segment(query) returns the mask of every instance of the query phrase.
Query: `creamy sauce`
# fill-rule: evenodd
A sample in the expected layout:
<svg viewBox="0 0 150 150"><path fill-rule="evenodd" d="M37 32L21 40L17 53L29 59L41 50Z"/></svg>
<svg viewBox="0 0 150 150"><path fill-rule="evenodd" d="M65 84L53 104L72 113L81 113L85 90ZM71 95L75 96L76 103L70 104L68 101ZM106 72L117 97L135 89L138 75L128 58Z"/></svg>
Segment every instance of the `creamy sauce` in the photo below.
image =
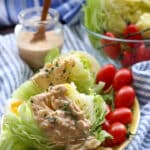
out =
<svg viewBox="0 0 150 150"><path fill-rule="evenodd" d="M21 31L18 36L17 41L18 46L20 55L24 61L28 63L31 67L35 68L39 68L43 66L44 64L44 59L47 53L50 49L58 47L59 48L61 48L63 44L63 37L58 34L54 31L47 31L45 34L45 39L41 40L41 39L36 41L32 41L34 37L34 33L33 32Z"/></svg>
<svg viewBox="0 0 150 150"><path fill-rule="evenodd" d="M90 129L91 125L89 121L85 118L83 113L77 105L76 105L70 100L65 96L67 91L67 89L62 85L56 85L58 86L50 87L48 91L48 92L32 97L31 102L31 107L33 111L34 118L37 122L40 127L45 133L52 142L57 144L58 145L62 145L66 146L66 149L69 150L81 149L82 150L94 149L101 144L100 143L100 142L90 135Z"/></svg>

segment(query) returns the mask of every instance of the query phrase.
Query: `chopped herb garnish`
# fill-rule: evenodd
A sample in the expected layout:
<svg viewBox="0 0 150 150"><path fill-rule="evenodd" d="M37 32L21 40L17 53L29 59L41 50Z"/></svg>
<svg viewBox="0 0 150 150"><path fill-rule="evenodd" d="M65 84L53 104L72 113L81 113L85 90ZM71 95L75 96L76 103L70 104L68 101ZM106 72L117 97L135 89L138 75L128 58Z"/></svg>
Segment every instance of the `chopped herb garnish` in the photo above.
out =
<svg viewBox="0 0 150 150"><path fill-rule="evenodd" d="M69 77L67 77L66 81L69 82Z"/></svg>
<svg viewBox="0 0 150 150"><path fill-rule="evenodd" d="M56 123L57 119L56 117L48 117L47 120L48 118L49 122L54 123Z"/></svg>
<svg viewBox="0 0 150 150"><path fill-rule="evenodd" d="M48 114L44 114L44 117L48 116L46 115Z"/></svg>
<svg viewBox="0 0 150 150"><path fill-rule="evenodd" d="M33 103L33 99L31 99L31 103Z"/></svg>
<svg viewBox="0 0 150 150"><path fill-rule="evenodd" d="M50 71L48 69L44 69L46 70L44 71L48 73Z"/></svg>
<svg viewBox="0 0 150 150"><path fill-rule="evenodd" d="M65 70L64 68L63 73L66 73L66 69Z"/></svg>
<svg viewBox="0 0 150 150"><path fill-rule="evenodd" d="M62 110L67 111L69 107L68 108L69 104L70 103L65 103L63 107L62 106Z"/></svg>
<svg viewBox="0 0 150 150"><path fill-rule="evenodd" d="M53 86L53 83L50 83L49 86Z"/></svg>
<svg viewBox="0 0 150 150"><path fill-rule="evenodd" d="M57 66L55 67L59 67L59 65L57 61L55 65Z"/></svg>

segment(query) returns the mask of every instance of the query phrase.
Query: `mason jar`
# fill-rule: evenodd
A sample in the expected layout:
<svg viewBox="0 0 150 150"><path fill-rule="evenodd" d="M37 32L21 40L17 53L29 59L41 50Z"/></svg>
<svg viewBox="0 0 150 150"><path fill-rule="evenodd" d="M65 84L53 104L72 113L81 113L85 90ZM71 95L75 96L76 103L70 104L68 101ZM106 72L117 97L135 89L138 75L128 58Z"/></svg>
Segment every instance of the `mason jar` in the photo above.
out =
<svg viewBox="0 0 150 150"><path fill-rule="evenodd" d="M49 9L46 21L42 21L40 20L42 11L42 7L38 7L40 8L31 8L21 11L18 17L19 19L19 24L15 27L15 31L18 49L19 49L19 54L24 61L32 68L36 69L40 68L44 65L44 61L45 57L49 51L54 51L62 48L64 40L63 35L63 29L61 24L59 21L59 15L57 11L53 9Z"/></svg>

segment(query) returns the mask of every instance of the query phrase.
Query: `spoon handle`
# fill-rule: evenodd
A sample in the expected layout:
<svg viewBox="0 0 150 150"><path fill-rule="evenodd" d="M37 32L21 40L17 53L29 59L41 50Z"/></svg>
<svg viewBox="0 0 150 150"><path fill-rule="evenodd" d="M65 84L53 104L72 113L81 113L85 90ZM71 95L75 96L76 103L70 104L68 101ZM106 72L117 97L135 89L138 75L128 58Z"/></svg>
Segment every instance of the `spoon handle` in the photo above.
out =
<svg viewBox="0 0 150 150"><path fill-rule="evenodd" d="M46 20L48 12L48 10L51 4L51 0L44 0L43 8L41 17L41 21L42 21Z"/></svg>

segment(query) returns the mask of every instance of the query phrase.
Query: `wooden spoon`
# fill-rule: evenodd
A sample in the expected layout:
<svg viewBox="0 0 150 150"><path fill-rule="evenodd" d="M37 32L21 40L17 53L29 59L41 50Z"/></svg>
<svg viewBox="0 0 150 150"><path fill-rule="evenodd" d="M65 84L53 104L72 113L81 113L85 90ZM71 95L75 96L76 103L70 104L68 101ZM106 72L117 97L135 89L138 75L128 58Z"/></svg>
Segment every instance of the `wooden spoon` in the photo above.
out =
<svg viewBox="0 0 150 150"><path fill-rule="evenodd" d="M46 36L45 38L45 25L43 24L42 23L39 27L38 31L35 33L33 39L32 38L31 42L36 42L41 40L45 40ZM41 22L46 20L47 18L48 10L51 5L51 0L44 0L43 8L41 16L41 20L40 18Z"/></svg>

